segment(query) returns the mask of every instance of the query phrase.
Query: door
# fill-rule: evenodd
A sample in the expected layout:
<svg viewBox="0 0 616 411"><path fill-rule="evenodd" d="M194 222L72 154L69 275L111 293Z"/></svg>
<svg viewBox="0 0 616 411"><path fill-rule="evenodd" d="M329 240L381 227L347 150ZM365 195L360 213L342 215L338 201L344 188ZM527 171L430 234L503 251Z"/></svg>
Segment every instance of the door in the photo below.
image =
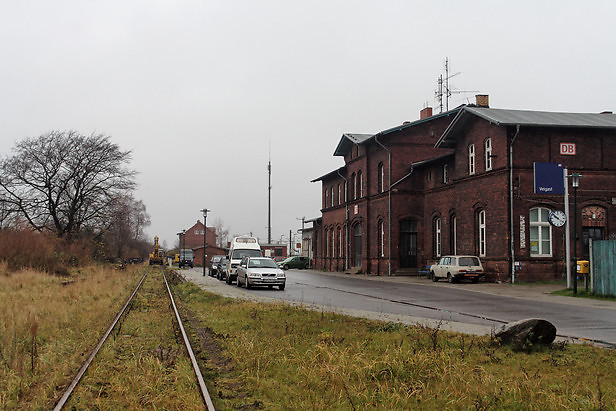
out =
<svg viewBox="0 0 616 411"><path fill-rule="evenodd" d="M363 225L359 224L354 227L353 232L353 267L362 267L362 226Z"/></svg>
<svg viewBox="0 0 616 411"><path fill-rule="evenodd" d="M404 219L400 221L400 231L399 252L400 268L417 268L417 221L413 219Z"/></svg>

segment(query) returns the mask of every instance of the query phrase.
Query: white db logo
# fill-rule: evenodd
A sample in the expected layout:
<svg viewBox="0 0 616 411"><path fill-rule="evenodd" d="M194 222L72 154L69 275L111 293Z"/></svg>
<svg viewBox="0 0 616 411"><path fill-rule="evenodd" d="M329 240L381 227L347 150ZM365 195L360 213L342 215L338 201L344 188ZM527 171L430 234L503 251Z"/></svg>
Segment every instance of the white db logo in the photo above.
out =
<svg viewBox="0 0 616 411"><path fill-rule="evenodd" d="M576 153L576 145L573 143L560 143L560 154L563 155L575 155Z"/></svg>

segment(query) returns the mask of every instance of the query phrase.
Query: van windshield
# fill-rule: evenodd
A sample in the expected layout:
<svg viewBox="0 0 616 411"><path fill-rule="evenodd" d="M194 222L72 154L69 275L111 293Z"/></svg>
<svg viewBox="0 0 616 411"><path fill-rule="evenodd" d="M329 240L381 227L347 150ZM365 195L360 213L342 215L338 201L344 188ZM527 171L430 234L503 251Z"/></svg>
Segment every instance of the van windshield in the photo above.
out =
<svg viewBox="0 0 616 411"><path fill-rule="evenodd" d="M234 259L240 259L246 256L251 257L261 257L262 255L260 250L250 249L238 249L233 251L231 258Z"/></svg>

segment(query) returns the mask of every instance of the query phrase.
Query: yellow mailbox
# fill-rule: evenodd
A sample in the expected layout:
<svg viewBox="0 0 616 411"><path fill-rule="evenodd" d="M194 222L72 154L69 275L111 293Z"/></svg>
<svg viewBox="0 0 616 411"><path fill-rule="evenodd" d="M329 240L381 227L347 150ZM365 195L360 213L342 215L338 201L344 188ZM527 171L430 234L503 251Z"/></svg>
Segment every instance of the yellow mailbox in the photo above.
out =
<svg viewBox="0 0 616 411"><path fill-rule="evenodd" d="M577 263L577 273L580 274L588 274L589 272L589 261L587 260L578 260Z"/></svg>

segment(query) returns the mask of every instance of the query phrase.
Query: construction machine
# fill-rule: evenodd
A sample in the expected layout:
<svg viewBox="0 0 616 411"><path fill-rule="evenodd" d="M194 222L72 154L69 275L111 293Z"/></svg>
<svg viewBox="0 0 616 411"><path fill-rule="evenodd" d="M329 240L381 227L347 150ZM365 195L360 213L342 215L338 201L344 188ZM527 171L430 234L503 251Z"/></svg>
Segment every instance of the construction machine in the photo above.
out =
<svg viewBox="0 0 616 411"><path fill-rule="evenodd" d="M154 236L154 246L153 250L154 251L149 254L149 264L152 265L156 264L159 265L163 265L164 263L164 257L165 259L164 251L159 245L159 240L158 236Z"/></svg>

